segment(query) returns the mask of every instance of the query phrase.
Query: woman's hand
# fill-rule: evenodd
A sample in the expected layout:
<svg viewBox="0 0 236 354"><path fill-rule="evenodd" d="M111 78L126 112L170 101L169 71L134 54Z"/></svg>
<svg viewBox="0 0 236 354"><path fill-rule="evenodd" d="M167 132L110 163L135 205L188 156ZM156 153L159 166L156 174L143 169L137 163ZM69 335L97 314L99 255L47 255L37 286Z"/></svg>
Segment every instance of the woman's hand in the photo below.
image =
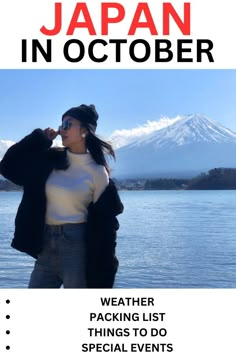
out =
<svg viewBox="0 0 236 354"><path fill-rule="evenodd" d="M59 132L54 130L55 129L50 128L46 128L44 131L44 132L48 139L53 140L57 137L58 134L59 136Z"/></svg>

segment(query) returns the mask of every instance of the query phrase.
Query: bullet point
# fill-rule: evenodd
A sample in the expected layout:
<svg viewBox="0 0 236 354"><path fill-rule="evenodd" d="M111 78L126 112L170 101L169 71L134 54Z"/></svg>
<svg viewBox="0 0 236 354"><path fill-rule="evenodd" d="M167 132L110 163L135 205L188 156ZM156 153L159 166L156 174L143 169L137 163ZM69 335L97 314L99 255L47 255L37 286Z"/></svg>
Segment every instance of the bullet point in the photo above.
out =
<svg viewBox="0 0 236 354"><path fill-rule="evenodd" d="M6 346L6 350L10 350L10 346Z"/></svg>
<svg viewBox="0 0 236 354"><path fill-rule="evenodd" d="M6 334L9 335L10 333L9 329L8 331L7 329Z"/></svg>
<svg viewBox="0 0 236 354"><path fill-rule="evenodd" d="M6 303L9 304L10 302L9 298L8 300L7 298Z"/></svg>
<svg viewBox="0 0 236 354"><path fill-rule="evenodd" d="M10 319L10 315L8 315L7 314L6 319Z"/></svg>

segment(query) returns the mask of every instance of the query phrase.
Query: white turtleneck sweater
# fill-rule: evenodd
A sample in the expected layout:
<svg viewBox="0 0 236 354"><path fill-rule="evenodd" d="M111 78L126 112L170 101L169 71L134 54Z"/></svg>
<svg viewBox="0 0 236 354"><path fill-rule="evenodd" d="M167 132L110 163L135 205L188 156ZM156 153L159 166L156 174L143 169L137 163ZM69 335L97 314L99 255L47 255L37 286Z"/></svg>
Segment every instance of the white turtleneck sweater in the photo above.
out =
<svg viewBox="0 0 236 354"><path fill-rule="evenodd" d="M108 174L104 166L97 164L89 153L85 154L75 154L67 150L67 156L69 160L69 168L66 170L53 170L46 183L46 194L47 200L46 219L46 223L50 225L58 225L68 223L82 223L87 221L87 208L90 202L96 202L105 189L109 182Z"/></svg>

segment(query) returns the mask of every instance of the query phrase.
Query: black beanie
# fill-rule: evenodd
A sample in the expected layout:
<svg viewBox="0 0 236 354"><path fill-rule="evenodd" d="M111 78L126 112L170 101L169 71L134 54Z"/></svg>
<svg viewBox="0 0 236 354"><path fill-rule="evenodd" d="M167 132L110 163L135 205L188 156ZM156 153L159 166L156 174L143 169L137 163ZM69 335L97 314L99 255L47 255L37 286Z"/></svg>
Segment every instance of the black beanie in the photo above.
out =
<svg viewBox="0 0 236 354"><path fill-rule="evenodd" d="M82 123L84 123L88 125L95 131L97 126L97 121L99 116L94 105L92 104L88 105L82 104L81 105L77 107L73 107L66 111L62 116L62 121L65 116L69 116L74 118L78 120Z"/></svg>

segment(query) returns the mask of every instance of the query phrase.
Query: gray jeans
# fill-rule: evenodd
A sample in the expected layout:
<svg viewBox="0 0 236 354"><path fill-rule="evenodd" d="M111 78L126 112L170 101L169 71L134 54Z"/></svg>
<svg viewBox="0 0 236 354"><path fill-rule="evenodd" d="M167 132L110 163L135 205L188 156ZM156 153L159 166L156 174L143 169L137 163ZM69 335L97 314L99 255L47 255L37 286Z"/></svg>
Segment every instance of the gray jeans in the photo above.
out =
<svg viewBox="0 0 236 354"><path fill-rule="evenodd" d="M46 224L44 236L44 246L35 263L33 271L31 275L28 287L31 288L59 288L63 285L66 288L86 288L85 261L85 231L86 223L80 224L68 224L51 226Z"/></svg>

